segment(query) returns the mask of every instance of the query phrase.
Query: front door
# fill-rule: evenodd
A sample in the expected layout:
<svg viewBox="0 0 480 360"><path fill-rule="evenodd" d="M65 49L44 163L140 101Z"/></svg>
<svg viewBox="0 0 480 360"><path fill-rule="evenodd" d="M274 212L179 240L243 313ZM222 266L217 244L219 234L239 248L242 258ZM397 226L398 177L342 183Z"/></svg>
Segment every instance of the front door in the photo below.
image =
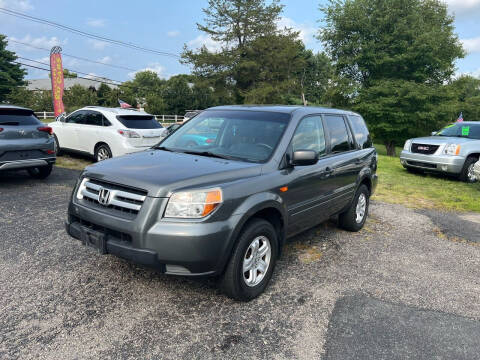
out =
<svg viewBox="0 0 480 360"><path fill-rule="evenodd" d="M290 154L298 150L314 150L319 154L319 159L316 164L308 166L297 166L280 171L281 176L284 176L284 183L288 186L288 190L281 194L284 200L288 211L289 221L288 235L292 235L317 224L328 218L328 211L322 204L328 201L328 192L326 188L330 174L329 167L331 160L325 157L326 153L326 144L321 116L310 116L301 120L292 139L288 152Z"/></svg>

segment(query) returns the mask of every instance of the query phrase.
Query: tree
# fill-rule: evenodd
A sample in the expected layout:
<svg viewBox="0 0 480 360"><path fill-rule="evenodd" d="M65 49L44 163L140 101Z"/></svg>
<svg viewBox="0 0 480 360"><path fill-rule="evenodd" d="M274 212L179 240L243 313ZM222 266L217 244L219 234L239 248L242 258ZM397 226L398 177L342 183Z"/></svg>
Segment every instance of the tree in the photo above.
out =
<svg viewBox="0 0 480 360"><path fill-rule="evenodd" d="M308 103L318 105L330 103L328 96L331 87L334 68L331 61L327 55L322 52L315 54L310 50L305 50L304 56L305 60L305 66L301 75L302 80L301 85L306 99Z"/></svg>
<svg viewBox="0 0 480 360"><path fill-rule="evenodd" d="M82 86L77 84L72 86L69 90L65 90L63 99L65 106L69 112L73 111L79 108L86 106L92 106L97 105L97 99L96 92L89 88L82 87Z"/></svg>
<svg viewBox="0 0 480 360"><path fill-rule="evenodd" d="M471 76L464 75L453 81L450 86L455 93L457 101L455 108L455 117L462 111L465 121L480 121L480 80Z"/></svg>
<svg viewBox="0 0 480 360"><path fill-rule="evenodd" d="M21 65L12 63L18 59L14 52L6 50L7 42L6 37L0 34L0 103L6 100L7 97L16 87L20 86L25 85L24 78L26 71L19 66Z"/></svg>
<svg viewBox="0 0 480 360"><path fill-rule="evenodd" d="M183 62L193 65L193 74L212 87L217 97L236 103L251 102L277 102L284 101L289 95L294 93L300 97L300 69L303 69L303 59L300 55L303 50L303 45L298 37L299 33L288 29L278 29L277 25L283 6L276 0L267 5L266 0L209 0L209 8L203 10L206 16L204 25L197 24L198 29L206 33L215 41L219 43L220 49L216 51L210 51L204 46L197 50L192 50L185 47L182 56Z"/></svg>
<svg viewBox="0 0 480 360"><path fill-rule="evenodd" d="M205 16L205 25L197 24L198 29L210 35L213 40L226 46L234 44L234 47L239 48L244 46L250 41L262 36L268 35L274 33L277 28L276 23L283 8L280 4L278 0L273 0L271 4L267 5L265 0L208 0L208 7L203 9Z"/></svg>
<svg viewBox="0 0 480 360"><path fill-rule="evenodd" d="M334 62L337 87L341 92L340 98L351 107L363 112L364 117L372 128L374 136L385 143L388 155L395 155L395 145L400 145L408 135L406 129L434 129L437 124L435 119L423 116L426 106L433 109L442 108L445 102L451 104L453 94L444 88L444 83L449 81L455 70L455 60L464 56L464 52L457 36L454 32L453 17L448 15L446 5L438 0L331 0L329 5L322 9L325 14L325 27L320 31L319 38L324 42L327 52ZM379 117L378 103L391 106L392 112ZM429 104L423 104L415 100L423 97ZM427 127L423 126L425 121L431 121ZM448 113L442 112L436 116L444 116Z"/></svg>

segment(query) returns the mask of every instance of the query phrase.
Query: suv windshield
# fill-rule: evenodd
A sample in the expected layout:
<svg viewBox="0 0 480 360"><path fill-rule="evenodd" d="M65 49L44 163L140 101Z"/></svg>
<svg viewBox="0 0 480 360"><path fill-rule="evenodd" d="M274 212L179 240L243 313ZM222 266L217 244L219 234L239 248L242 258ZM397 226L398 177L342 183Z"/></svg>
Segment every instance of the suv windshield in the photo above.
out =
<svg viewBox="0 0 480 360"><path fill-rule="evenodd" d="M117 119L126 127L132 129L153 129L162 128L162 125L158 122L154 116L150 115L124 115L122 116L117 116Z"/></svg>
<svg viewBox="0 0 480 360"><path fill-rule="evenodd" d="M207 156L241 160L251 162L264 162L269 159L281 138L290 118L290 114L269 112L233 110L226 110L222 111L210 110L201 113L185 124L162 142L160 147L166 150L191 153Z"/></svg>
<svg viewBox="0 0 480 360"><path fill-rule="evenodd" d="M480 139L480 124L475 124L459 122L448 126L439 131L435 136L458 137L462 137L474 139Z"/></svg>
<svg viewBox="0 0 480 360"><path fill-rule="evenodd" d="M0 109L0 125L10 125L15 126L32 125L36 125L40 124L39 120L34 116L33 112L28 110L14 109Z"/></svg>

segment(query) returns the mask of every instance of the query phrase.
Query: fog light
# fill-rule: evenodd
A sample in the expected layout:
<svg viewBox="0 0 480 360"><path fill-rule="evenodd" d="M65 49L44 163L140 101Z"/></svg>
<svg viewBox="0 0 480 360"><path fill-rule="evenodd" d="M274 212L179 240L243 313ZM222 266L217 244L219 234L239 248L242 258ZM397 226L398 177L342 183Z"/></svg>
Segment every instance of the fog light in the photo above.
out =
<svg viewBox="0 0 480 360"><path fill-rule="evenodd" d="M448 170L448 166L446 165L442 165L441 167L442 171L446 172Z"/></svg>
<svg viewBox="0 0 480 360"><path fill-rule="evenodd" d="M400 160L400 161L402 165L406 165L406 161L404 160Z"/></svg>

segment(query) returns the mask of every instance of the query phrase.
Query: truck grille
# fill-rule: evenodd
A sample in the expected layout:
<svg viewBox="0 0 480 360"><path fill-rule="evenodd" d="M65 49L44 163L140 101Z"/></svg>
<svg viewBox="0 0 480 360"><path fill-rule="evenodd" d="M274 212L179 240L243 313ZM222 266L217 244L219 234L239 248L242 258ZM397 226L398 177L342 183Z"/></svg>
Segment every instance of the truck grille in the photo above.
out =
<svg viewBox="0 0 480 360"><path fill-rule="evenodd" d="M107 209L135 215L139 212L146 198L146 191L124 187L118 185L92 179L83 179L78 191L78 197L98 209Z"/></svg>
<svg viewBox="0 0 480 360"><path fill-rule="evenodd" d="M424 154L431 155L435 153L439 147L439 145L423 144L419 144L413 143L411 146L411 152L415 153L419 153Z"/></svg>

